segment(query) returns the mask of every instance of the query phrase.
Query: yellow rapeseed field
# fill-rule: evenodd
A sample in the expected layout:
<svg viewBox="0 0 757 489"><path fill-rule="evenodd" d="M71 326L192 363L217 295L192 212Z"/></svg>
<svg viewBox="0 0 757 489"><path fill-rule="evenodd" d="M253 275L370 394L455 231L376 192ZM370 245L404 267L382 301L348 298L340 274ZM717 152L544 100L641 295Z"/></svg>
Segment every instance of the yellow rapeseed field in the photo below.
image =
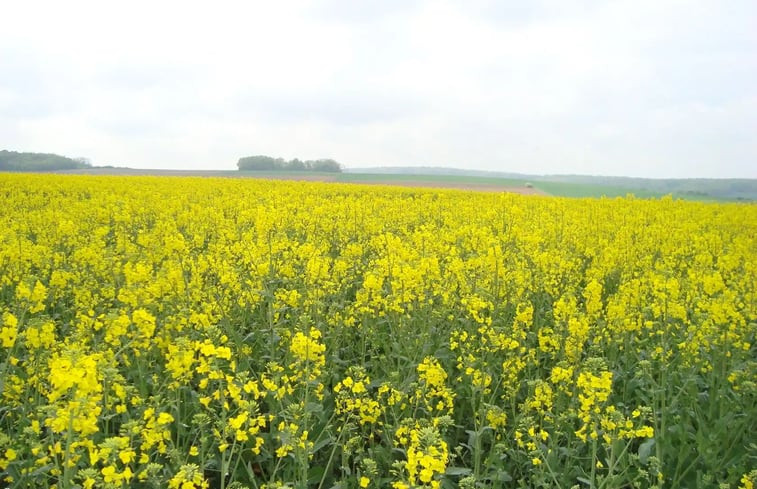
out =
<svg viewBox="0 0 757 489"><path fill-rule="evenodd" d="M757 480L757 205L721 204L632 199L577 200L489 193L232 179L4 175L0 184L0 485L15 488L435 488L752 488Z"/></svg>

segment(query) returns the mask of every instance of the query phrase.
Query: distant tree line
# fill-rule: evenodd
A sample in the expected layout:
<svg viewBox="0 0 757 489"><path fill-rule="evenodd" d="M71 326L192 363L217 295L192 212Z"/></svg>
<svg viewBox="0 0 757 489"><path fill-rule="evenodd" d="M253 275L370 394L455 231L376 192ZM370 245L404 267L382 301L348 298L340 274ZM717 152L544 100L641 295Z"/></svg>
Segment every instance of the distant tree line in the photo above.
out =
<svg viewBox="0 0 757 489"><path fill-rule="evenodd" d="M307 160L303 161L296 158L288 161L282 158L275 158L268 156L259 155L240 158L237 164L239 170L246 171L303 171L326 172L342 172L342 165L333 159L327 159Z"/></svg>
<svg viewBox="0 0 757 489"><path fill-rule="evenodd" d="M35 153L0 150L0 171L15 171L22 172L26 171L35 172L74 169L90 168L92 165L84 158L73 159L54 154Z"/></svg>

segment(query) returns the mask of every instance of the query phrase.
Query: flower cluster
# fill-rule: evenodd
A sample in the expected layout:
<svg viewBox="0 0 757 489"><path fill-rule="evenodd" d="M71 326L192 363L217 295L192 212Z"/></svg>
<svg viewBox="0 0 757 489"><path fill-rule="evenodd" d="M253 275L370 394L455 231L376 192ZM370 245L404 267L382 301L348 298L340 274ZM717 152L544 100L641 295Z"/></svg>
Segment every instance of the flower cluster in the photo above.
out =
<svg viewBox="0 0 757 489"><path fill-rule="evenodd" d="M0 487L145 488L440 487L754 487L757 376L757 207L750 203L707 203L665 199L575 199L427 189L260 180L0 174Z"/></svg>

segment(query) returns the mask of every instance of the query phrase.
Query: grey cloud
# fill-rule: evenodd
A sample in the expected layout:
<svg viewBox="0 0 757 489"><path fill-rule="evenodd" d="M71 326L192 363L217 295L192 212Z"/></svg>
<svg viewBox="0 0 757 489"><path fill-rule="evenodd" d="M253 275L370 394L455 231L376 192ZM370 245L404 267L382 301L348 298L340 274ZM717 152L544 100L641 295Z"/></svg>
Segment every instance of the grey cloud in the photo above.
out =
<svg viewBox="0 0 757 489"><path fill-rule="evenodd" d="M343 91L337 91L310 93L284 93L271 95L260 94L241 96L228 107L232 110L248 109L245 112L261 119L261 121L278 124L311 122L350 126L358 126L391 122L419 114L425 110L425 101L399 94L383 93L379 91L362 90L347 88Z"/></svg>
<svg viewBox="0 0 757 489"><path fill-rule="evenodd" d="M0 134L7 147L89 156L96 162L165 167L232 167L237 157L251 151L291 157L331 156L350 165L449 165L505 171L655 176L757 176L757 148L752 135L757 131L757 31L751 28L757 18L757 4L748 0L672 2L647 0L502 2L494 0L446 1L307 1L269 8L263 3L208 13L187 7L178 26L170 9L135 0L131 21L149 17L149 29L132 37L109 16L93 27L97 35L89 35L83 9L59 8L60 22L30 36L28 28L0 31Z"/></svg>
<svg viewBox="0 0 757 489"><path fill-rule="evenodd" d="M603 0L574 0L570 1L558 0L502 1L498 0L468 0L461 3L466 11L473 15L479 16L487 22L502 27L516 27L544 21L568 17L580 16L593 11L603 4Z"/></svg>
<svg viewBox="0 0 757 489"><path fill-rule="evenodd" d="M363 0L358 2L350 0L325 0L314 4L310 8L310 15L332 21L345 22L369 23L384 20L389 17L394 17L405 14L414 10L423 2L419 0Z"/></svg>

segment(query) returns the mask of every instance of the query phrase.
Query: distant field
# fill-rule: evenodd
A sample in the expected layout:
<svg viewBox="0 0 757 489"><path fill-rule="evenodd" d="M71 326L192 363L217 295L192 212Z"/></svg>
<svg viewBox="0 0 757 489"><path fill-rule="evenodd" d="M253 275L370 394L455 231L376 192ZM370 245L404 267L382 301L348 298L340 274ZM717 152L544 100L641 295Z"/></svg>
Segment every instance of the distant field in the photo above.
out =
<svg viewBox="0 0 757 489"><path fill-rule="evenodd" d="M535 182L534 186L548 195L579 198L624 197L631 194L638 198L660 198L666 195L672 195L673 198L694 201L712 201L723 202L734 201L737 199L729 199L716 197L711 195L691 194L676 192L667 193L650 190L609 185L595 185L582 183L560 182Z"/></svg>
<svg viewBox="0 0 757 489"><path fill-rule="evenodd" d="M449 183L460 184L478 184L514 186L523 186L527 183L525 180L478 176L450 175L424 175L402 174L383 174L342 173L337 175L338 181L358 182L407 182L411 183L416 182L433 182L441 184Z"/></svg>
<svg viewBox="0 0 757 489"><path fill-rule="evenodd" d="M91 169L67 170L56 172L68 174L112 175L194 176L240 178L261 178L268 179L314 181L417 187L432 187L494 192L505 192L579 198L624 197L631 194L639 198L659 198L669 194L663 192L611 185L574 182L543 181L500 177L434 174L368 173L293 172L221 170L213 171L183 170L161 170L117 168L93 168ZM726 201L731 200L707 195L680 193L673 192L672 196L679 199L698 201Z"/></svg>
<svg viewBox="0 0 757 489"><path fill-rule="evenodd" d="M624 197L630 194L642 198L658 198L663 196L663 193L644 190L632 189L622 187L603 185L596 185L577 183L551 182L538 182L535 185L546 193L550 195L569 197L584 198L589 197L593 198L608 197Z"/></svg>
<svg viewBox="0 0 757 489"><path fill-rule="evenodd" d="M396 186L442 188L494 192L509 192L514 193L547 195L548 193L540 189L527 186L525 180L470 176L428 175L378 174L336 173L324 172L284 172L220 170L216 171L168 170L105 168L69 170L57 172L64 174L99 175L112 175L192 176L289 180L314 181Z"/></svg>

